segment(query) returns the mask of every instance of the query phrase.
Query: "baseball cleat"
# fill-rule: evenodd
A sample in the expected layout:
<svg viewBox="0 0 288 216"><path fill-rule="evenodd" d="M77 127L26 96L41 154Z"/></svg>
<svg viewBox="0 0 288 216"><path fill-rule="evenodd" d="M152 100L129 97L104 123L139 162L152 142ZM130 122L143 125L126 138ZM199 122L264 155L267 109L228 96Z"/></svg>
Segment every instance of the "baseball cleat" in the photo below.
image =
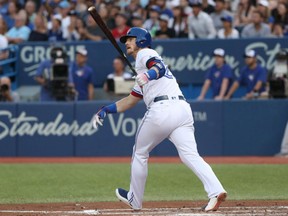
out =
<svg viewBox="0 0 288 216"><path fill-rule="evenodd" d="M221 203L224 202L227 196L227 193L225 192L221 193L219 195L212 198L211 197L207 205L202 208L205 212L212 211L217 211Z"/></svg>
<svg viewBox="0 0 288 216"><path fill-rule="evenodd" d="M119 200L127 205L134 210L138 211L139 210L141 209L137 209L133 208L133 206L129 203L128 196L128 191L125 190L121 188L117 188L115 191L116 195Z"/></svg>

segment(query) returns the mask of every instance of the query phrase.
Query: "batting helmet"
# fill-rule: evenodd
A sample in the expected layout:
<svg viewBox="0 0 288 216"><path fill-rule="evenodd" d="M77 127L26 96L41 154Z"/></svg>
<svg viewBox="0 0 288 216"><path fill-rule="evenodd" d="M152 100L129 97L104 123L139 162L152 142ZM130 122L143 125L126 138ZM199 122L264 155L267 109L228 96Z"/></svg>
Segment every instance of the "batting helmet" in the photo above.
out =
<svg viewBox="0 0 288 216"><path fill-rule="evenodd" d="M127 38L133 37L136 38L136 45L140 48L151 47L152 39L150 34L146 29L138 27L132 27L127 33L126 35L121 37L120 40L121 43L126 43Z"/></svg>

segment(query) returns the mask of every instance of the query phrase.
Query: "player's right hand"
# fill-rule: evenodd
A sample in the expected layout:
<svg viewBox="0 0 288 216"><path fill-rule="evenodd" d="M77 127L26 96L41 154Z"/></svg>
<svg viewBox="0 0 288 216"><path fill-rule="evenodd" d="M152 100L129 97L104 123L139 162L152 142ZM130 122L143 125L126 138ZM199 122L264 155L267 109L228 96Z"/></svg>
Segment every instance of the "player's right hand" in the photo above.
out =
<svg viewBox="0 0 288 216"><path fill-rule="evenodd" d="M92 124L94 129L97 129L98 127L98 125L103 126L103 122L105 117L106 117L107 112L105 108L106 107L102 107L94 116L92 120Z"/></svg>

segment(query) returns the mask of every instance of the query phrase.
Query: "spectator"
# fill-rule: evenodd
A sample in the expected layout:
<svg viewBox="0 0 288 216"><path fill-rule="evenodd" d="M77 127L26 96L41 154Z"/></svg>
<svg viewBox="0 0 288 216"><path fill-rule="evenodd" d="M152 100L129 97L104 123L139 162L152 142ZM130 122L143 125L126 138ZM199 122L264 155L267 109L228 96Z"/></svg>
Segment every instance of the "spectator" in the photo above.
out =
<svg viewBox="0 0 288 216"><path fill-rule="evenodd" d="M48 32L48 41L52 42L61 41L65 41L64 37L63 39L63 34L61 26L62 24L61 19L57 17L53 17L52 20L52 27Z"/></svg>
<svg viewBox="0 0 288 216"><path fill-rule="evenodd" d="M68 40L67 39L69 35L69 31L68 29L71 22L71 19L69 14L70 10L70 3L68 1L64 0L63 0L58 4L58 8L57 6L59 13L55 15L54 16L54 17L61 20L61 27L63 35L64 40Z"/></svg>
<svg viewBox="0 0 288 216"><path fill-rule="evenodd" d="M155 1L155 5L156 5L160 8L160 12L161 14L165 14L168 15L169 19L172 19L171 21L173 21L173 17L173 13L171 9L166 7L166 1L164 0L157 0Z"/></svg>
<svg viewBox="0 0 288 216"><path fill-rule="evenodd" d="M143 27L143 28L147 29L150 33L152 37L156 37L155 36L156 31L159 29L159 18L161 10L159 6L155 5L152 5L149 9L149 18L145 20Z"/></svg>
<svg viewBox="0 0 288 216"><path fill-rule="evenodd" d="M240 0L239 4L238 2L237 10L235 13L235 17L234 26L241 32L244 26L250 23L251 23L252 19L252 15L255 9L254 4L253 6L252 0Z"/></svg>
<svg viewBox="0 0 288 216"><path fill-rule="evenodd" d="M78 96L76 100L93 100L94 98L94 87L92 78L93 74L93 72L92 68L87 65L87 61L88 53L86 49L84 48L78 48L76 51L76 60L71 64L70 68L70 72L72 75L73 79L73 83Z"/></svg>
<svg viewBox="0 0 288 216"><path fill-rule="evenodd" d="M213 6L215 6L215 2L212 0L202 0L202 10L208 14L210 14L214 12L215 11L215 7Z"/></svg>
<svg viewBox="0 0 288 216"><path fill-rule="evenodd" d="M128 19L126 15L123 13L118 13L115 18L115 22L116 26L111 32L112 32L112 34L116 40L119 40L121 36L127 35L126 34L130 28L127 24Z"/></svg>
<svg viewBox="0 0 288 216"><path fill-rule="evenodd" d="M221 20L223 23L223 28L218 31L217 33L217 37L221 39L232 38L239 38L239 34L238 30L233 27L233 17L228 15L221 18Z"/></svg>
<svg viewBox="0 0 288 216"><path fill-rule="evenodd" d="M225 0L215 0L215 10L214 12L210 14L210 16L212 19L215 27L217 31L221 29L223 26L223 24L221 18L224 17L228 16L232 16L232 14L228 11L225 8Z"/></svg>
<svg viewBox="0 0 288 216"><path fill-rule="evenodd" d="M198 38L203 39L211 39L216 37L216 30L213 24L213 21L210 16L201 10L202 5L200 0L194 0L190 5L192 8L193 13L189 15L188 20L189 38L192 39Z"/></svg>
<svg viewBox="0 0 288 216"><path fill-rule="evenodd" d="M218 48L214 50L213 54L215 63L214 64L210 69L206 75L206 78L200 94L198 98L198 100L203 100L210 86L212 86L213 98L217 100L222 100L228 91L230 86L232 82L233 76L231 67L225 62L225 52L222 48Z"/></svg>
<svg viewBox="0 0 288 216"><path fill-rule="evenodd" d="M77 16L77 12L75 11L70 11L69 14L70 18L70 22L71 20L69 27L68 25L68 30L67 41L75 41L80 39L80 34L77 27L77 21L78 17Z"/></svg>
<svg viewBox="0 0 288 216"><path fill-rule="evenodd" d="M28 41L48 41L47 23L47 21L45 17L41 15L36 15L35 19L34 20L34 28L31 32L29 36Z"/></svg>
<svg viewBox="0 0 288 216"><path fill-rule="evenodd" d="M236 80L234 82L229 91L225 97L227 99L229 99L241 84L246 86L246 95L243 97L246 99L251 99L260 97L265 94L267 93L265 88L266 86L267 74L266 69L261 66L257 61L257 55L255 50L247 50L244 55L246 66L243 67L240 72L240 77Z"/></svg>
<svg viewBox="0 0 288 216"><path fill-rule="evenodd" d="M100 40L106 39L106 37L105 35L98 25L90 15L88 16L87 17L87 25L86 29L84 29L80 30L80 34L84 36L82 37L85 38L87 40L98 41L102 41Z"/></svg>
<svg viewBox="0 0 288 216"><path fill-rule="evenodd" d="M262 15L263 19L263 22L267 23L269 22L270 14L269 4L268 0L259 0L256 8Z"/></svg>
<svg viewBox="0 0 288 216"><path fill-rule="evenodd" d="M2 17L8 13L8 0L1 0L0 3L0 14Z"/></svg>
<svg viewBox="0 0 288 216"><path fill-rule="evenodd" d="M25 10L27 14L28 19L28 23L27 25L32 29L34 29L34 23L36 16L36 5L34 1L32 0L28 0L25 4Z"/></svg>
<svg viewBox="0 0 288 216"><path fill-rule="evenodd" d="M287 36L288 34L288 3L286 3L286 4L279 1L277 7L271 11L271 18L270 16L271 21L275 24L281 25L283 32L283 34Z"/></svg>
<svg viewBox="0 0 288 216"><path fill-rule="evenodd" d="M155 36L155 38L160 39L175 38L175 36L176 34L174 29L168 27L169 17L167 14L161 14L159 18L159 21L160 29L156 31Z"/></svg>
<svg viewBox="0 0 288 216"><path fill-rule="evenodd" d="M12 91L11 86L11 81L9 77L0 77L0 102L18 102L20 101L19 96L16 91Z"/></svg>
<svg viewBox="0 0 288 216"><path fill-rule="evenodd" d="M260 12L255 10L252 15L252 20L253 20L251 24L246 25L243 29L241 33L241 37L244 38L249 38L253 37L256 38L271 37L271 30L269 25L263 22L263 18L261 13Z"/></svg>
<svg viewBox="0 0 288 216"><path fill-rule="evenodd" d="M106 23L109 29L114 29L116 26L115 22L115 18L118 13L120 13L121 9L121 8L115 5L113 5L112 7L111 5L111 10L108 10L108 14L107 21Z"/></svg>
<svg viewBox="0 0 288 216"><path fill-rule="evenodd" d="M2 59L6 59L8 57L9 53L6 49L8 46L8 41L5 35L6 31L7 33L7 28L5 20L1 17L0 18L0 60ZM0 65L0 73L2 72L2 68Z"/></svg>
<svg viewBox="0 0 288 216"><path fill-rule="evenodd" d="M7 25L8 30L9 30L15 26L15 20L17 16L17 15L21 8L19 4L15 1L9 1L7 14L4 15L4 18ZM25 23L26 25L26 21L25 19Z"/></svg>
<svg viewBox="0 0 288 216"><path fill-rule="evenodd" d="M62 63L63 61L65 65L67 65L67 71L66 71L62 68L61 67L61 71L64 75L64 71L68 73L67 84L69 86L73 86L73 79L71 75L71 73L69 73L68 66L66 63L66 55L64 51L61 47L53 47L50 51L50 59L41 62L37 69L36 74L34 78L37 83L40 84L41 88L40 93L40 101L48 101L67 100L65 99L67 98L63 99L63 94L65 93L64 97L68 96L66 85L62 85L61 88L57 87L55 87L55 83L53 83L52 77L55 77L52 73L57 71L52 70L56 63L57 59L61 59Z"/></svg>
<svg viewBox="0 0 288 216"><path fill-rule="evenodd" d="M19 12L15 18L15 26L9 30L6 34L7 40L8 38L9 43L14 44L18 44L24 41L27 41L29 37L31 31L30 28L25 25L26 21L26 14L22 13Z"/></svg>
<svg viewBox="0 0 288 216"><path fill-rule="evenodd" d="M134 14L131 18L131 23L132 27L141 27L142 29L144 22L144 21L141 15L137 14Z"/></svg>
<svg viewBox="0 0 288 216"><path fill-rule="evenodd" d="M113 61L113 73L108 74L106 82L105 82L103 87L104 91L109 92L114 92L114 84L112 80L116 77L123 77L123 79L130 79L132 78L132 74L128 72L125 71L125 64L122 58L120 57L115 57Z"/></svg>
<svg viewBox="0 0 288 216"><path fill-rule="evenodd" d="M172 9L174 16L174 20L172 26L174 28L175 32L177 38L188 38L188 32L187 17L184 13L184 9L183 7L179 5L172 8Z"/></svg>

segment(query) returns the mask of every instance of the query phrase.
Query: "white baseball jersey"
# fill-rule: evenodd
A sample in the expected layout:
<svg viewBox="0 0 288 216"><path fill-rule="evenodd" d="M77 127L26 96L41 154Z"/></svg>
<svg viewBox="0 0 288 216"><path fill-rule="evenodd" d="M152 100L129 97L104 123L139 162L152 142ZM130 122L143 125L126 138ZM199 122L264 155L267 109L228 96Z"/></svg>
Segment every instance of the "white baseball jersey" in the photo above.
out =
<svg viewBox="0 0 288 216"><path fill-rule="evenodd" d="M156 80L151 80L141 88L136 84L130 94L139 97L143 97L144 101L147 106L147 110L140 124L136 135L131 166L131 178L130 187L128 193L128 199L131 206L135 209L141 209L143 200L146 180L148 173L148 163L149 153L161 142L167 138L175 145L181 159L197 176L203 184L209 198L214 197L225 191L211 168L199 155L197 150L197 146L194 135L193 117L191 107L184 99L175 78L169 70L165 65L166 70L165 75ZM140 50L137 55L135 68L137 73L143 73L148 71L146 64L148 60L154 57L161 59L157 52L151 49L146 48ZM154 101L155 97L161 97L161 100Z"/></svg>
<svg viewBox="0 0 288 216"><path fill-rule="evenodd" d="M146 85L144 85L142 89L140 86L136 85L134 86L133 91L143 96L144 101L147 106L151 105L155 97L160 96L166 95L169 96L177 96L182 95L182 93L175 78L171 72L170 71L167 65L165 65L165 67L166 71L164 76L157 80L153 80L149 81ZM146 72L148 71L146 64L148 60L154 57L155 57L160 60L163 61L162 59L156 51L152 49L146 48L145 49L141 49L137 54L136 60L135 69L138 74Z"/></svg>

